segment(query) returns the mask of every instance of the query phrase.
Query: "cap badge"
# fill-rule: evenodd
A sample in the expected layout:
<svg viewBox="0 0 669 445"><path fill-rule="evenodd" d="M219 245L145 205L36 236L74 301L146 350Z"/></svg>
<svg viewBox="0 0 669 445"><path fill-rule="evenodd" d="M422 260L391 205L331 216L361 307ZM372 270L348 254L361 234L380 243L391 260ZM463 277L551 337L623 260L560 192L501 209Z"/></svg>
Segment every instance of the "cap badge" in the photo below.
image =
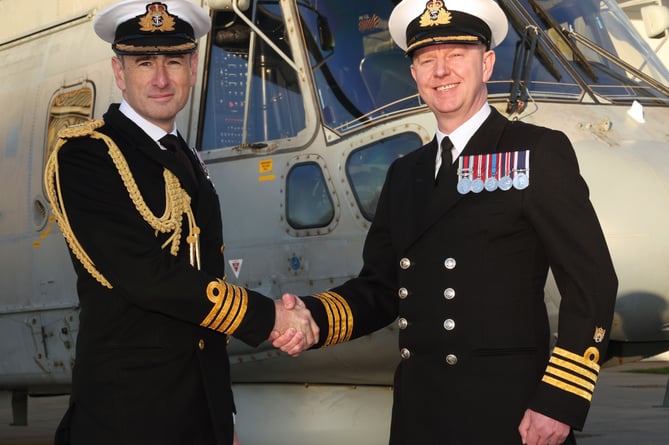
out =
<svg viewBox="0 0 669 445"><path fill-rule="evenodd" d="M171 15L167 12L167 5L158 2L147 5L147 13L139 18L140 30L146 32L154 32L156 31L167 32L175 30L175 17Z"/></svg>
<svg viewBox="0 0 669 445"><path fill-rule="evenodd" d="M450 23L452 18L451 13L445 8L444 3L440 0L431 0L426 3L426 8L420 19L420 27L426 27L440 25L446 25Z"/></svg>
<svg viewBox="0 0 669 445"><path fill-rule="evenodd" d="M594 334L593 338L596 343L601 343L605 337L606 331L605 329L601 327L597 327Z"/></svg>

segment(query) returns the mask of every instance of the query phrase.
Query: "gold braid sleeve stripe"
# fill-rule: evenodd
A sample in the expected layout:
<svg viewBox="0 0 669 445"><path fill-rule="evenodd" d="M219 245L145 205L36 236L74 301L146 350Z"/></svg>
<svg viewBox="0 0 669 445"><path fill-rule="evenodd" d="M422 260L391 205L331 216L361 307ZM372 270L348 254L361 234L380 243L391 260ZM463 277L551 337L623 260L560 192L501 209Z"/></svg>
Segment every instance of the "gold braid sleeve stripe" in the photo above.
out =
<svg viewBox="0 0 669 445"><path fill-rule="evenodd" d="M546 375L543 376L542 381L548 384L556 387L567 392L574 394L583 398L590 402L592 398L592 393L561 381Z"/></svg>
<svg viewBox="0 0 669 445"><path fill-rule="evenodd" d="M212 283L218 283L216 282L210 282L207 291L207 296L210 301L212 301L212 297L210 295L210 291L215 291L216 295L220 296L214 307L207 318L213 317L213 321L209 323L207 327L214 330L218 330L225 321L225 317L226 317L236 295L229 295L231 290L234 294L234 289L231 289L222 282L220 287L216 287L212 288Z"/></svg>
<svg viewBox="0 0 669 445"><path fill-rule="evenodd" d="M340 295L334 292L327 292L313 296L323 303L328 319L328 335L323 345L325 347L333 344L345 342L351 339L353 327L353 315L350 307L344 298Z"/></svg>
<svg viewBox="0 0 669 445"><path fill-rule="evenodd" d="M222 280L217 280L209 283L206 291L207 297L214 305L209 313L200 324L201 326L227 334L233 334L238 328L246 314L248 307L248 295L247 290L241 287L229 284Z"/></svg>
<svg viewBox="0 0 669 445"><path fill-rule="evenodd" d="M48 198L51 204L51 210L72 252L90 274L102 285L111 289L112 285L97 268L77 239L72 229L64 206L60 182L57 153L69 138L86 137L102 140L108 146L108 153L115 165L130 197L137 210L145 221L158 233L172 233L162 247L163 248L170 244L170 253L175 256L178 254L181 237L183 214L188 218L189 234L187 239L191 249L191 265L200 270L199 236L200 230L196 224L194 215L190 206L191 198L181 186L177 177L167 169L164 169L163 175L165 182L166 208L162 216L158 217L153 214L144 200L125 159L115 142L108 136L95 130L104 125L104 120L95 120L84 124L63 129L59 133L59 139L46 164L44 181Z"/></svg>
<svg viewBox="0 0 669 445"><path fill-rule="evenodd" d="M545 374L542 379L543 382L591 401L600 368L597 362L599 359L599 352L597 348L593 347L588 348L582 356L558 347L555 347L546 369Z"/></svg>
<svg viewBox="0 0 669 445"><path fill-rule="evenodd" d="M546 374L549 374L555 377L558 377L581 387L587 390L591 393L594 392L595 385L592 381L576 377L568 372L558 368L549 365L546 369Z"/></svg>
<svg viewBox="0 0 669 445"><path fill-rule="evenodd" d="M598 374L579 367L571 362L561 359L555 356L552 356L549 361L550 363L567 369L571 371L575 374L580 374L586 378L591 381L597 381Z"/></svg>
<svg viewBox="0 0 669 445"><path fill-rule="evenodd" d="M579 355L555 346L552 357L560 357L571 361L580 366L582 374L587 376L588 372L593 372L598 375L600 368L597 362L599 361L599 352L597 348L593 347L588 348L583 355Z"/></svg>
<svg viewBox="0 0 669 445"><path fill-rule="evenodd" d="M321 301L324 306L328 319L328 334L324 342L323 347L325 347L337 343L339 332L340 314L336 306L336 302L331 301L331 299L328 294L320 294L314 296Z"/></svg>

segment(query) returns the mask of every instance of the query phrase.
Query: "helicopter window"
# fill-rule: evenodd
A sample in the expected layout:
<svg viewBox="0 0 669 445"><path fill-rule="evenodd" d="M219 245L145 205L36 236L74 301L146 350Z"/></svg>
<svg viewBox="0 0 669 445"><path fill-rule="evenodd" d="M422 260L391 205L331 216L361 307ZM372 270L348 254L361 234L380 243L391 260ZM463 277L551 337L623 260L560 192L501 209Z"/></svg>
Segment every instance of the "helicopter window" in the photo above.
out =
<svg viewBox="0 0 669 445"><path fill-rule="evenodd" d="M528 2L529 10L533 12L537 23L541 26L553 47L580 77L582 81L596 94L614 103L628 103L634 100L644 101L644 103L660 103L666 96L666 85L669 78L669 73L634 29L618 5L614 0L566 0L558 2L551 0L522 0Z"/></svg>
<svg viewBox="0 0 669 445"><path fill-rule="evenodd" d="M60 130L66 127L82 123L91 119L94 101L94 86L87 82L82 85L80 84L73 87L64 87L55 93L50 103L47 130L45 152L44 160L46 161L54 148L58 139L57 135Z"/></svg>
<svg viewBox="0 0 669 445"><path fill-rule="evenodd" d="M361 212L365 218L371 221L374 217L381 190L384 183L387 170L391 163L395 160L414 150L422 145L421 139L414 133L404 133L397 136L386 138L353 151L347 159L346 168L346 173L354 195Z"/></svg>
<svg viewBox="0 0 669 445"><path fill-rule="evenodd" d="M335 211L333 202L320 165L314 162L296 164L289 171L286 182L286 218L290 226L295 229L308 229L328 226L333 219Z"/></svg>
<svg viewBox="0 0 669 445"><path fill-rule="evenodd" d="M215 14L210 48L204 112L204 122L199 145L204 150L265 142L270 140L294 137L306 126L304 106L299 90L297 74L291 66L260 38L256 38L247 25L232 12L220 11ZM284 35L284 26L277 2L255 2L253 7L247 13L284 53L290 57L291 52Z"/></svg>
<svg viewBox="0 0 669 445"><path fill-rule="evenodd" d="M389 34L387 22L394 3L386 0L373 0L362 2L352 2L343 7L340 0L321 0L317 2L299 2L300 14L305 35L305 43L309 54L324 122L338 131L345 132L372 118L419 105L417 90L409 69L410 61L393 42ZM309 3L317 3L316 8Z"/></svg>
<svg viewBox="0 0 669 445"><path fill-rule="evenodd" d="M528 27L527 21L521 12L509 0L499 2L509 21L509 26L506 38L494 50L496 58L493 74L488 83L488 92L491 99L500 98L507 100L511 91L513 96L514 82L523 82L529 89L529 94L536 99L546 99L564 101L579 101L583 94L583 89L557 58L552 49L548 47L542 39L537 37ZM524 59L525 53L532 47L533 39L535 44L534 55ZM522 99L527 100L528 96Z"/></svg>

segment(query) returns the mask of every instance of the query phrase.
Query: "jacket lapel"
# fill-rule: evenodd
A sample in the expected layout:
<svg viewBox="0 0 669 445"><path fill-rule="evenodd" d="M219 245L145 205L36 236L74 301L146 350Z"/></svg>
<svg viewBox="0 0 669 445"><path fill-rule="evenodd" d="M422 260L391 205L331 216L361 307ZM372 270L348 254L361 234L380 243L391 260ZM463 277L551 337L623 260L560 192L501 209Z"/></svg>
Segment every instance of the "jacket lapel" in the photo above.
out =
<svg viewBox="0 0 669 445"><path fill-rule="evenodd" d="M499 142L509 120L500 114L495 108L491 108L491 113L478 130L474 134L463 151L461 155L468 155L485 154L503 151L510 151L510 147L499 147Z"/></svg>
<svg viewBox="0 0 669 445"><path fill-rule="evenodd" d="M426 149L422 151L422 155L418 158L414 167L413 178L414 179L410 197L413 218L410 219L413 221L412 234L418 233L422 227L422 220L419 216L424 214L427 206L429 205L434 188L435 180L435 162L438 145L435 137L426 147ZM413 239L413 234L410 241Z"/></svg>
<svg viewBox="0 0 669 445"><path fill-rule="evenodd" d="M105 122L110 125L116 128L116 132L121 137L125 138L124 145L135 148L151 159L168 169L175 174L186 191L193 197L197 187L186 170L185 167L173 154L161 149L154 140L149 137L143 130L119 111L118 108L111 108L109 112L105 115ZM201 167L198 165L194 167L196 172L200 171ZM189 158L193 157L193 153L189 153ZM179 136L183 143L183 139Z"/></svg>
<svg viewBox="0 0 669 445"><path fill-rule="evenodd" d="M414 213L417 217L416 230L410 244L414 242L454 206L463 196L457 192L458 170L459 157L440 183L435 187L433 178L429 187L423 186L415 188L414 199L415 206ZM490 115L468 142L460 157L471 155L495 152L506 124L508 120L499 113L496 109L492 108ZM425 152L432 154L431 163L424 159L424 163L429 165L430 173L434 179L436 151L437 144L436 139L432 141L434 148ZM426 176L428 168L419 169L417 177Z"/></svg>

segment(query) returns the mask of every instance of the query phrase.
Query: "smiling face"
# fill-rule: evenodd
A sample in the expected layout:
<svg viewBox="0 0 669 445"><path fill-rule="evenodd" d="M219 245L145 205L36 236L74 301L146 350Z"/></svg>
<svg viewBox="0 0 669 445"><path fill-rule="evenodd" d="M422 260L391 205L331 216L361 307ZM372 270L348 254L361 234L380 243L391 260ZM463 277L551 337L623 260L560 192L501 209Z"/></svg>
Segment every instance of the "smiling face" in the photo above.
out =
<svg viewBox="0 0 669 445"><path fill-rule="evenodd" d="M133 109L147 120L168 132L172 130L176 114L184 107L189 97L190 89L196 81L197 65L197 53L192 54L160 55L126 55L121 58L116 57L112 59L112 65L117 85L122 92L124 98Z"/></svg>
<svg viewBox="0 0 669 445"><path fill-rule="evenodd" d="M487 51L483 45L477 44L449 44L428 45L414 51L412 58L411 72L416 83L421 97L436 116L439 128L443 132L449 134L478 112L487 100L487 92L486 83L492 74L495 58L494 51Z"/></svg>

